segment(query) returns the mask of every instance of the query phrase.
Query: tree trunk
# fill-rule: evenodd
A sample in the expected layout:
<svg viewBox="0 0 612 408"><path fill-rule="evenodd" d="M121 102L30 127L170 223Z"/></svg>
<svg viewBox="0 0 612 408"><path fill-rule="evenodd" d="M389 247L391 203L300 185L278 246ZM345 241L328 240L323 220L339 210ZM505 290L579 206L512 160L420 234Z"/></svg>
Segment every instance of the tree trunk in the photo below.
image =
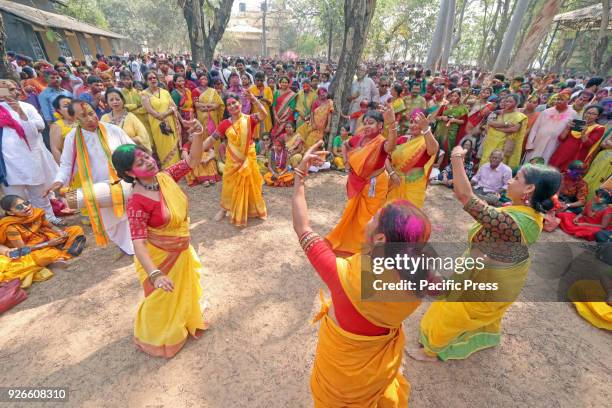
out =
<svg viewBox="0 0 612 408"><path fill-rule="evenodd" d="M12 64L8 62L6 55L6 35L3 20L2 14L0 12L0 78L4 79L8 79L19 80L18 76L13 68Z"/></svg>
<svg viewBox="0 0 612 408"><path fill-rule="evenodd" d="M601 73L605 76L607 76L607 71L602 71L603 59L608 47L608 36L606 35L610 17L610 0L602 0L602 19L598 33L595 49L592 55L591 62L591 71L594 73Z"/></svg>
<svg viewBox="0 0 612 408"><path fill-rule="evenodd" d="M445 36L445 29L447 22L448 9L447 5L449 0L440 0L440 9L437 18L435 31L432 36L431 46L430 46L425 64L425 69L434 69L436 63L439 59L441 54L443 44L443 40Z"/></svg>
<svg viewBox="0 0 612 408"><path fill-rule="evenodd" d="M515 40L522 23L526 11L531 0L517 0L517 4L508 28L506 31L493 68L493 72L500 72L505 71L508 65Z"/></svg>
<svg viewBox="0 0 612 408"><path fill-rule="evenodd" d="M444 40L444 46L441 58L440 69L445 69L447 68L451 52L451 47L453 34L453 30L455 17L456 1L454 0L448 0L446 15L447 14L446 26Z"/></svg>
<svg viewBox="0 0 612 408"><path fill-rule="evenodd" d="M187 24L188 31L192 55L192 61L196 63L200 62L209 67L212 63L216 47L223 35L230 17L232 5L234 0L220 0L218 7L213 8L209 18L203 8L206 0L178 0L178 4L183 10L183 14Z"/></svg>
<svg viewBox="0 0 612 408"><path fill-rule="evenodd" d="M263 57L267 57L267 37L266 28L267 6L267 0L263 0L265 1L261 3L262 13L262 55Z"/></svg>
<svg viewBox="0 0 612 408"><path fill-rule="evenodd" d="M376 0L345 0L344 5L344 34L342 48L336 73L330 87L330 94L333 95L334 104L337 112L348 112L349 103L347 99L351 91L352 84L357 65L362 55L366 42L368 30L373 16L376 4ZM339 115L333 114L331 128L331 134L335 134L339 133L340 119ZM328 148L331 149L333 138L329 136L328 143Z"/></svg>
<svg viewBox="0 0 612 408"><path fill-rule="evenodd" d="M488 36L490 31L490 27L486 25L487 21L487 16L489 9L489 3L485 0L484 3L484 9L482 25L482 40L479 48L478 61L478 66L483 66L484 53L487 42Z"/></svg>
<svg viewBox="0 0 612 408"><path fill-rule="evenodd" d="M453 37L451 46L451 50L455 48L459 43L461 39L462 35L462 27L464 18L465 10L470 1L471 0L464 0L462 4L460 12L458 21L457 22L457 30L454 36Z"/></svg>
<svg viewBox="0 0 612 408"><path fill-rule="evenodd" d="M333 40L333 22L330 16L329 19L328 36L328 40L327 59L328 63L331 63L332 56Z"/></svg>
<svg viewBox="0 0 612 408"><path fill-rule="evenodd" d="M522 74L533 61L536 55L539 46L543 39L546 35L551 25L552 21L564 0L547 0L531 25L525 38L515 57L513 62L508 70L509 75L518 74Z"/></svg>

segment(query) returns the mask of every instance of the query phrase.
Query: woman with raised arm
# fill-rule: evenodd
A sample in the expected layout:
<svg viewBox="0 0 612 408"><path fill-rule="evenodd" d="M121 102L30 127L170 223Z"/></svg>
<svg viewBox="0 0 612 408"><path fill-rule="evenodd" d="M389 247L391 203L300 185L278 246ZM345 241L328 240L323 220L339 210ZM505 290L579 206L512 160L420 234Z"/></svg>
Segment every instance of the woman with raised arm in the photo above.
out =
<svg viewBox="0 0 612 408"><path fill-rule="evenodd" d="M399 198L408 200L419 208L423 207L430 172L437 155L439 146L430 129L428 119L420 109L416 108L412 113L409 124L408 135L399 137L396 148L387 160L386 166L391 182L387 197L388 201Z"/></svg>
<svg viewBox="0 0 612 408"><path fill-rule="evenodd" d="M500 344L501 321L506 311L518 296L524 284L530 265L528 247L538 241L543 225L543 215L554 206L552 196L558 191L561 181L561 175L552 167L525 165L508 184L507 195L512 200L512 205L500 208L492 207L474 194L464 168L464 157L466 152L460 145L453 149L450 157L454 177L453 182L455 195L464 208L476 221L468 235L469 248L465 256L481 260L483 267L469 269L462 274L452 276L455 281L468 279L479 284L498 285L498 290L468 290L451 292L448 298L454 301L437 301L431 304L421 321L420 342L424 348L408 354L417 359L434 360L464 359L479 350Z"/></svg>
<svg viewBox="0 0 612 408"><path fill-rule="evenodd" d="M336 257L329 244L310 228L305 189L305 182L310 166L318 164L327 152L317 151L323 142L318 142L306 152L302 161L295 171L295 183L292 203L293 225L301 246L312 265L331 292L331 305L324 300L321 292L322 307L314 321L320 321L318 342L310 384L315 407L404 407L408 405L410 385L401 372L401 366L404 347L404 334L402 323L420 304L420 293L416 291L400 291L391 298L363 302L361 292L362 265L367 269L373 257L420 256L418 249L428 241L430 233L430 222L423 212L405 200L397 200L387 204L367 220L362 239L366 244L366 249L346 259ZM388 276L391 281L407 280L415 283L427 278L427 272L422 270L414 272L390 270Z"/></svg>
<svg viewBox="0 0 612 408"><path fill-rule="evenodd" d="M189 334L197 339L208 326L203 317L199 302L202 291L200 284L200 273L201 265L197 254L190 243L188 204L187 197L177 182L200 163L203 150L211 149L214 138L208 137L203 144L202 135L206 132L196 120L187 122L193 141L188 159L180 161L162 171L158 169L156 161L145 149L137 145L121 145L113 152L112 161L118 175L125 181L134 184L133 191L127 205L127 212L134 249L136 270L144 291L145 297L138 308L134 326L134 342L143 351L154 356L170 358L180 351Z"/></svg>
<svg viewBox="0 0 612 408"><path fill-rule="evenodd" d="M385 203L389 184L389 176L385 170L385 162L396 146L397 133L393 109L389 104L383 108L383 113L373 110L368 111L364 116L362 131L344 143L342 149L346 168L349 172L347 187L348 200L341 219L327 237L334 250L340 253L353 254L359 252L363 241L365 226L374 215ZM386 128L389 132L389 136L385 139L382 132Z"/></svg>
<svg viewBox="0 0 612 408"><path fill-rule="evenodd" d="M227 142L221 198L221 210L217 213L215 220L220 221L228 214L231 223L237 226L246 226L249 217L258 217L265 220L267 216L266 206L262 194L263 179L257 164L257 158L254 140L256 125L265 118L266 112L260 101L256 98L246 89L241 97L247 99L256 108L256 113L249 115L243 113L240 96L230 93L226 96L225 106L231 117L222 121L213 136L226 138Z"/></svg>

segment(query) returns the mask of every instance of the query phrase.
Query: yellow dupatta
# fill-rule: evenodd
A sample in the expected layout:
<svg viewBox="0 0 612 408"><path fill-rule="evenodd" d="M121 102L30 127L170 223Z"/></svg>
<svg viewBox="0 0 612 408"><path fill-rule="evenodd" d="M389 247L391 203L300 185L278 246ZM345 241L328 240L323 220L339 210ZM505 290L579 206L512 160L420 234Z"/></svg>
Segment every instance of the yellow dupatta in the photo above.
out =
<svg viewBox="0 0 612 408"><path fill-rule="evenodd" d="M519 165L522 151L523 143L525 138L528 125L528 117L521 112L515 111L510 113L504 113L498 116L498 121L502 120L511 124L521 124L520 129L516 132L512 134L505 133L491 127L489 127L483 143L483 152L481 162L483 164L489 162L489 156L495 150L501 150L504 155L504 163L513 168Z"/></svg>
<svg viewBox="0 0 612 408"><path fill-rule="evenodd" d="M311 119L316 128L317 129L313 129L310 125L307 136L305 140L305 148L307 149L319 141L323 139L326 125L326 120L329 114L334 111L333 101L330 99L324 103L316 108L312 113L312 117Z"/></svg>
<svg viewBox="0 0 612 408"><path fill-rule="evenodd" d="M189 334L195 337L199 336L198 331L207 329L199 303L202 292L200 277L201 262L190 243L188 208L188 201L186 195L170 175L160 171L156 177L159 184L162 212L167 220L166 224L157 228L148 226L147 249L153 262L160 270L172 280L175 289L170 293L153 287L141 263L135 258L135 264L138 277L144 289L145 297L138 308L134 326L134 341L140 349L149 354L168 358L172 357L181 349Z"/></svg>
<svg viewBox="0 0 612 408"><path fill-rule="evenodd" d="M427 155L427 150L424 136L414 137L407 142L397 146L391 155L391 161L400 178L400 185L390 187L387 199L389 201L395 199L407 199L419 208L423 207L429 174L435 160L435 155L431 156L423 163Z"/></svg>
<svg viewBox="0 0 612 408"><path fill-rule="evenodd" d="M221 207L227 211L231 222L238 226L246 225L248 217L257 217L264 218L268 215L262 193L263 178L257 167L256 153L251 130L250 116L241 113L240 118L233 123L225 132L228 141L227 145L221 197Z"/></svg>
<svg viewBox="0 0 612 408"><path fill-rule="evenodd" d="M594 155L598 150L602 142L605 138L605 135L601 135L603 136L595 143L590 148L584 161L587 165L593 159ZM586 131L586 135L590 135L592 131L602 126L596 123L588 127ZM581 132L571 131L570 133L573 138L580 139L581 137Z"/></svg>
<svg viewBox="0 0 612 408"><path fill-rule="evenodd" d="M357 254L347 259L337 258L337 272L344 290L351 302L362 316L375 325L389 328L389 333L378 336L368 336L358 335L345 331L328 316L329 305L324 301L322 291L320 295L323 302L322 309L315 318L314 322L321 320L318 343L311 381L311 388L316 407L406 407L408 403L410 385L400 372L405 339L402 327L402 321L419 306L420 301L390 302L366 301L362 300L361 292L362 254Z"/></svg>
<svg viewBox="0 0 612 408"><path fill-rule="evenodd" d="M498 283L498 291L454 291L447 300L433 302L423 317L420 324L420 341L423 345L427 354L435 356L444 361L451 359L464 359L478 350L499 345L501 336L501 321L507 309L520 292L527 276L531 260L527 259L518 263L506 265L494 265L486 264L483 269L470 271L470 273L454 274L452 278L456 283L467 278L475 282ZM531 245L537 241L543 226L543 216L530 207L520 205L499 208L499 211L508 213L519 226L524 244ZM473 225L468 235L469 243L467 254L471 253L472 240L483 226L478 222Z"/></svg>
<svg viewBox="0 0 612 408"><path fill-rule="evenodd" d="M83 196L90 220L96 243L101 246L107 245L109 241L100 212L100 208L94 193L94 184L91 173L91 165L89 155L81 127L77 126L74 140L75 146L76 165L82 188ZM110 191L114 212L117 217L122 217L125 212L123 190L119 182L119 178L111 162L111 152L108 144L106 130L105 126L100 122L97 129L97 135L102 146L106 157L110 180Z"/></svg>

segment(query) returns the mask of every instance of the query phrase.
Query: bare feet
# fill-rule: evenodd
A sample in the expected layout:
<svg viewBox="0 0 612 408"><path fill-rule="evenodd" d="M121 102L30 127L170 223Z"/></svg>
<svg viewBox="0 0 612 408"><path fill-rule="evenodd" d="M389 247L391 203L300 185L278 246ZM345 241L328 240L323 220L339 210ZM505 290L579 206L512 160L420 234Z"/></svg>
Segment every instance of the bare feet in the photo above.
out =
<svg viewBox="0 0 612 408"><path fill-rule="evenodd" d="M426 354L423 347L418 347L420 348L412 349L407 349L406 352L410 357L418 361L431 362L433 362L438 361L437 357L433 357Z"/></svg>
<svg viewBox="0 0 612 408"><path fill-rule="evenodd" d="M48 265L48 268L68 269L69 263L65 260L60 259Z"/></svg>
<svg viewBox="0 0 612 408"><path fill-rule="evenodd" d="M222 220L226 215L226 211L222 209L215 215L214 220L217 221L217 222Z"/></svg>

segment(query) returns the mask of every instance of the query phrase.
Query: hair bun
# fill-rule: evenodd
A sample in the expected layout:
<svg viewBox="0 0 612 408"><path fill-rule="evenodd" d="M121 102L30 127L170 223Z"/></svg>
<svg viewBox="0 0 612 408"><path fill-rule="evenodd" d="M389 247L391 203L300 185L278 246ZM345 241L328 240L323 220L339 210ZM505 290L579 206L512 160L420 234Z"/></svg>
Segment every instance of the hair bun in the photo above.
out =
<svg viewBox="0 0 612 408"><path fill-rule="evenodd" d="M554 203L551 198L546 198L546 199L534 202L533 208L537 210L538 212L545 213L549 211L554 208Z"/></svg>

